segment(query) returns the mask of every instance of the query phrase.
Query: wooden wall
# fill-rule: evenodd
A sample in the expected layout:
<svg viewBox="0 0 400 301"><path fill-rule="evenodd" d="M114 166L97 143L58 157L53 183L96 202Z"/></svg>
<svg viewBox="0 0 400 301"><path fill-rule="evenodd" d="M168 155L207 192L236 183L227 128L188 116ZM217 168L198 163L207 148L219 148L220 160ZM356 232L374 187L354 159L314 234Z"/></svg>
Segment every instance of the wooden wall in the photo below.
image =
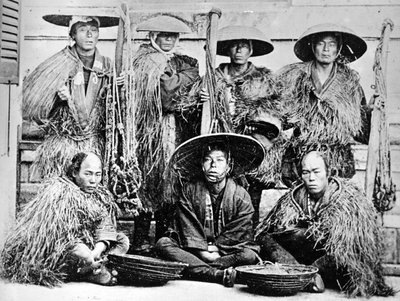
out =
<svg viewBox="0 0 400 301"><path fill-rule="evenodd" d="M395 24L390 41L388 71L388 110L389 114L393 172L394 180L397 185L397 195L398 201L394 209L384 216L384 220L387 230L388 242L393 245L388 247L386 263L400 263L400 99L400 0L322 0L318 1L308 0L269 0L265 1L243 0L217 0L213 1L199 0L173 0L169 1L155 0L126 1L130 8L133 30L137 23L156 13L163 12L174 14L184 19L192 28L194 32L181 38L181 44L185 53L197 58L200 64L201 73L204 73L204 43L206 14L213 7L218 7L223 11L219 26L234 25L245 25L257 27L273 40L275 51L269 55L252 59L255 64L266 66L274 71L289 63L298 61L293 52L293 46L296 40L306 28L319 23L337 22L351 28L367 41L368 49L362 58L350 65L361 74L361 82L368 100L372 94L374 52L380 38L382 22L389 17ZM26 74L42 61L68 44L67 29L47 23L40 17L46 14L69 13L100 13L108 15L118 15L119 0L71 0L59 2L50 0L23 1L21 75ZM116 28L101 29L99 47L103 54L113 57L115 48ZM366 146L355 146L358 172L354 179L363 186L365 168ZM142 34L133 34L140 43L146 37ZM217 57L217 63L227 60L223 57ZM34 154L26 153L28 159ZM25 179L29 183L29 177Z"/></svg>

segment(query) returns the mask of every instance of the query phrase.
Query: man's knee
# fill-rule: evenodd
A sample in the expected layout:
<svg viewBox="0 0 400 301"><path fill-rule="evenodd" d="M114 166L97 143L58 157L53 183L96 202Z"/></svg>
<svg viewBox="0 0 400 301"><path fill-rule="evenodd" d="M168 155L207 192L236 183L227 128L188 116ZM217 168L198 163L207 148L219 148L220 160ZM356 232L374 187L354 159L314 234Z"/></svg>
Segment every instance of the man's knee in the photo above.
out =
<svg viewBox="0 0 400 301"><path fill-rule="evenodd" d="M129 249L130 244L129 239L124 233L118 231L116 239L116 243L114 247L112 247L109 253L112 254L119 255L123 255L127 253Z"/></svg>
<svg viewBox="0 0 400 301"><path fill-rule="evenodd" d="M155 246L155 247L157 251L161 251L165 249L165 248L172 247L176 247L179 245L174 240L168 237L161 237L157 242Z"/></svg>
<svg viewBox="0 0 400 301"><path fill-rule="evenodd" d="M258 257L256 252L250 249L246 248L244 248L240 253L241 264L245 265L248 264L253 264L257 262L258 261Z"/></svg>
<svg viewBox="0 0 400 301"><path fill-rule="evenodd" d="M92 256L91 251L89 248L89 247L82 243L77 243L72 249L70 252L70 255L78 259L78 261L89 262L91 262Z"/></svg>

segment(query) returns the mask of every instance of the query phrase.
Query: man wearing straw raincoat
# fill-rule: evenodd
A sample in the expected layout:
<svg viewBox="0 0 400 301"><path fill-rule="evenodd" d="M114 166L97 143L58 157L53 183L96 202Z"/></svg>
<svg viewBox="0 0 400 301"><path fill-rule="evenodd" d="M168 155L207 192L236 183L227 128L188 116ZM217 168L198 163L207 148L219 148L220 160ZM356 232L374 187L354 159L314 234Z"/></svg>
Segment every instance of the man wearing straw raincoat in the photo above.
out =
<svg viewBox="0 0 400 301"><path fill-rule="evenodd" d="M279 92L272 73L268 68L255 65L248 60L252 57L265 55L273 51L274 47L270 40L257 28L245 26L227 26L218 31L216 55L229 57L230 63L221 63L215 71L215 87L216 107L215 120L212 125L211 132L231 132L250 135L260 141L267 151L264 162L255 170L248 173L246 177L248 183L244 182L245 187L249 183L249 190L256 212L254 217L257 224L258 220L258 209L262 190L273 187L279 183L280 177L281 156L279 152L282 138L280 134L281 128L281 120ZM188 95L190 102L206 102L210 95L203 89L205 78L200 82L196 83Z"/></svg>
<svg viewBox="0 0 400 301"><path fill-rule="evenodd" d="M319 272L307 288L312 292L323 292L325 286L339 289L352 297L359 296L368 297L373 295L382 296L394 296L394 290L384 282L382 262L383 248L383 235L377 213L372 202L367 200L365 194L353 183L347 179L336 177L330 177L329 167L326 155L317 151L312 151L305 154L301 161L300 171L303 183L297 186L284 195L272 209L268 215L260 224L256 230L256 241L260 243L262 250L261 255L267 259L279 263L304 264L318 266Z"/></svg>
<svg viewBox="0 0 400 301"><path fill-rule="evenodd" d="M102 177L102 161L96 154L89 152L81 152L76 154L69 163L66 174L61 177L54 177L47 179L37 195L19 213L15 227L10 231L0 257L0 265L1 275L14 282L36 284L49 286L59 285L65 281L86 281L104 285L115 285L117 273L106 266L103 259L106 254L112 254L123 255L129 250L129 241L126 235L116 231L116 223L115 216L118 209L110 192L100 184Z"/></svg>
<svg viewBox="0 0 400 301"><path fill-rule="evenodd" d="M277 77L283 87L282 100L282 107L284 111L285 128L294 132L287 146L284 157L282 170L284 183L290 187L300 177L295 170L303 153L312 150L318 150L327 154L329 166L333 175L347 178L351 178L355 173L354 159L351 145L356 140L362 143L368 143L370 110L367 105L360 82L359 74L347 66L347 64L360 58L365 52L367 48L365 41L350 29L341 25L328 23L316 25L306 30L294 45L294 53L304 62L291 64L282 68L278 73Z"/></svg>
<svg viewBox="0 0 400 301"><path fill-rule="evenodd" d="M151 248L149 241L149 234L151 217L155 212L156 224L156 236L160 236L166 229L162 206L164 199L165 188L168 184L169 178L164 175L165 167L176 146L193 135L189 129L191 124L179 116L177 107L180 102L180 97L198 76L198 63L196 59L178 53L179 34L192 32L184 22L173 17L161 15L151 18L137 26L135 30L149 32L150 43L140 45L139 49L134 55L132 61L132 69L134 86L132 98L127 100L129 106L133 107L132 114L134 131L136 135L137 145L136 152L140 169L143 177L142 184L139 190L139 197L143 205L143 209L135 219L135 229L132 252L147 253Z"/></svg>
<svg viewBox="0 0 400 301"><path fill-rule="evenodd" d="M24 81L22 110L24 119L36 122L45 133L44 141L38 148L34 164L42 177L58 176L63 174L65 165L77 151L93 151L103 157L105 138L104 134L105 126L105 101L106 91L110 82L112 66L110 59L100 54L96 46L99 38L99 28L118 25L119 18L106 16L60 15L45 15L44 19L52 24L69 27L69 37L75 42L72 46L68 46L39 65Z"/></svg>

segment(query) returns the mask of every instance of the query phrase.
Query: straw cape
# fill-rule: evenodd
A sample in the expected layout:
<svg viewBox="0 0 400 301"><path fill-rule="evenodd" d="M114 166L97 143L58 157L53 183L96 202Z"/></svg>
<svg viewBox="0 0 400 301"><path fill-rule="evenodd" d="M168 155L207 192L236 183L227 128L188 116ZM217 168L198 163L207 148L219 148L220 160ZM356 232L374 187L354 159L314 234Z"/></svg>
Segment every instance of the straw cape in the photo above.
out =
<svg viewBox="0 0 400 301"><path fill-rule="evenodd" d="M379 226L377 213L372 203L367 200L364 193L348 180L332 177L329 181L328 189L323 198L319 211L315 219L310 219L298 204L307 199L308 194L303 183L283 196L274 207L266 218L256 229L256 239L260 239L265 233L278 235L295 228L301 223L307 223L306 235L314 247L313 253L317 253L317 246L321 246L327 257L334 262L332 266L326 267L334 270L326 270L331 275L336 275L342 288L348 295L353 297L358 295L365 296L378 295L383 296L394 295L393 289L385 284L382 272L381 259L383 252L383 234ZM292 252L294 257L300 251L297 246Z"/></svg>
<svg viewBox="0 0 400 301"><path fill-rule="evenodd" d="M350 29L344 26L339 24L326 23L316 25L309 28L303 33L294 46L294 51L297 57L302 61L306 62L314 60L314 54L312 50L312 45L311 40L313 35L326 32L327 33L339 33L341 37L342 45L341 52L341 56L345 57L347 62L351 62L356 60L362 56L367 50L367 45L365 41Z"/></svg>
<svg viewBox="0 0 400 301"><path fill-rule="evenodd" d="M348 178L352 177L355 172L353 153L351 149L351 145L355 139L363 144L368 142L369 128L368 115L370 110L366 104L364 93L360 83L359 74L341 62L334 62L333 70L319 92L315 87L313 77L314 61L291 64L277 71L277 81L281 85L282 97L282 105L285 124L285 128L294 128L294 134L286 147L286 153L283 160L287 174L283 176L287 178L290 183L298 178L296 167L302 155L311 150L316 150L326 153L333 174Z"/></svg>
<svg viewBox="0 0 400 301"><path fill-rule="evenodd" d="M269 125L272 133L280 133L281 129L281 115L280 92L271 71L263 67L257 67L249 61L247 70L242 74L236 77L230 78L228 75L229 64L223 63L216 70L216 103L217 123L215 132L232 132L242 134L247 134L246 126L263 122ZM281 159L280 150L284 142L280 134L273 140L274 144L272 148L268 150L264 161L257 170L251 172L251 177L265 185L272 183L277 183L280 179L280 173ZM185 110L192 112L198 108L197 106L201 99L200 94L203 84L204 78L195 83L192 88L183 101L183 110L185 115ZM233 101L235 105L234 115L230 113L228 103ZM200 118L197 118L195 128L200 128Z"/></svg>
<svg viewBox="0 0 400 301"><path fill-rule="evenodd" d="M162 53L158 51L148 44L142 44L133 58L134 82L133 98L127 102L135 102L133 114L135 131L137 140L137 147L136 151L140 169L144 180L138 193L145 209L150 211L157 208L162 201L163 184L167 179L163 176L165 167L176 146L182 141L192 136L188 122L180 117L175 108L179 103L181 95L185 93L189 86L198 76L198 61L186 55L174 54L170 59ZM180 74L179 80L174 82L169 81L163 74L168 66L173 74Z"/></svg>
<svg viewBox="0 0 400 301"><path fill-rule="evenodd" d="M239 175L256 168L263 161L265 154L264 149L260 143L255 139L249 136L230 133L215 133L213 134L201 135L190 139L179 146L175 151L170 160L170 166L180 177L190 179L201 178L203 174L202 169L202 159L205 148L209 145L216 144L216 143L224 145L229 152L233 163L233 169L230 174Z"/></svg>
<svg viewBox="0 0 400 301"><path fill-rule="evenodd" d="M109 215L113 215L116 209L112 196L105 188L100 187L94 192L90 194L84 192L75 184L66 178L57 177L46 181L34 199L27 204L19 214L16 225L7 238L1 256L1 275L15 282L37 284L48 286L58 285L68 279L66 256L76 243L85 243L90 249L94 247L95 230L102 220Z"/></svg>
<svg viewBox="0 0 400 301"><path fill-rule="evenodd" d="M95 58L86 93L84 89L83 75L84 65L78 56L74 47L66 47L39 65L33 72L28 75L23 84L23 91L22 110L24 118L30 121L35 121L45 132L45 141L38 147L35 165L42 177L50 177L54 175L61 175L66 164L76 152L90 150L102 156L104 145L105 103L104 96L104 89L107 89L111 74L111 62L109 58L102 56L96 49ZM70 88L72 98L68 103L62 101L57 95L57 90L65 84Z"/></svg>

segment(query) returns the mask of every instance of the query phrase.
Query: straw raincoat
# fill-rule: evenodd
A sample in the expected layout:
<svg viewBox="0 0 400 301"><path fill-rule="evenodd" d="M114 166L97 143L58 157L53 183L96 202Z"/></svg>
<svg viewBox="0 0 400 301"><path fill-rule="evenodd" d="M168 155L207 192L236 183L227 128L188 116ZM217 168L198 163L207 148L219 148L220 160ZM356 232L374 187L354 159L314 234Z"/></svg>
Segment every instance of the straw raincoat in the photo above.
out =
<svg viewBox="0 0 400 301"><path fill-rule="evenodd" d="M318 150L327 154L328 162L333 175L350 178L355 174L354 160L351 145L356 140L362 143L368 143L369 128L368 121L368 109L358 73L341 61L350 62L360 57L366 50L366 43L349 29L335 24L323 24L312 27L305 32L295 44L295 54L305 62L292 64L284 67L277 73L277 79L282 86L282 105L285 121L284 127L293 129L294 133L286 148L283 163L283 177L286 184L290 186L299 176L296 168L302 155L311 150ZM322 32L336 32L340 34L342 42L341 54L333 64L333 68L329 77L323 85L318 85L319 81L314 71L314 55L311 49L311 38L314 34ZM349 51L350 46L353 52Z"/></svg>
<svg viewBox="0 0 400 301"><path fill-rule="evenodd" d="M351 296L393 295L393 290L385 284L381 262L381 257L383 253L383 235L375 208L371 202L367 201L364 193L348 180L332 177L316 211L311 210L308 201L309 197L304 184L297 186L282 197L256 229L256 241L267 246L272 246L271 239L278 243L300 263L316 265L325 282L332 285L338 282L342 290ZM272 250L271 259L278 262L285 262L285 257L283 252Z"/></svg>

